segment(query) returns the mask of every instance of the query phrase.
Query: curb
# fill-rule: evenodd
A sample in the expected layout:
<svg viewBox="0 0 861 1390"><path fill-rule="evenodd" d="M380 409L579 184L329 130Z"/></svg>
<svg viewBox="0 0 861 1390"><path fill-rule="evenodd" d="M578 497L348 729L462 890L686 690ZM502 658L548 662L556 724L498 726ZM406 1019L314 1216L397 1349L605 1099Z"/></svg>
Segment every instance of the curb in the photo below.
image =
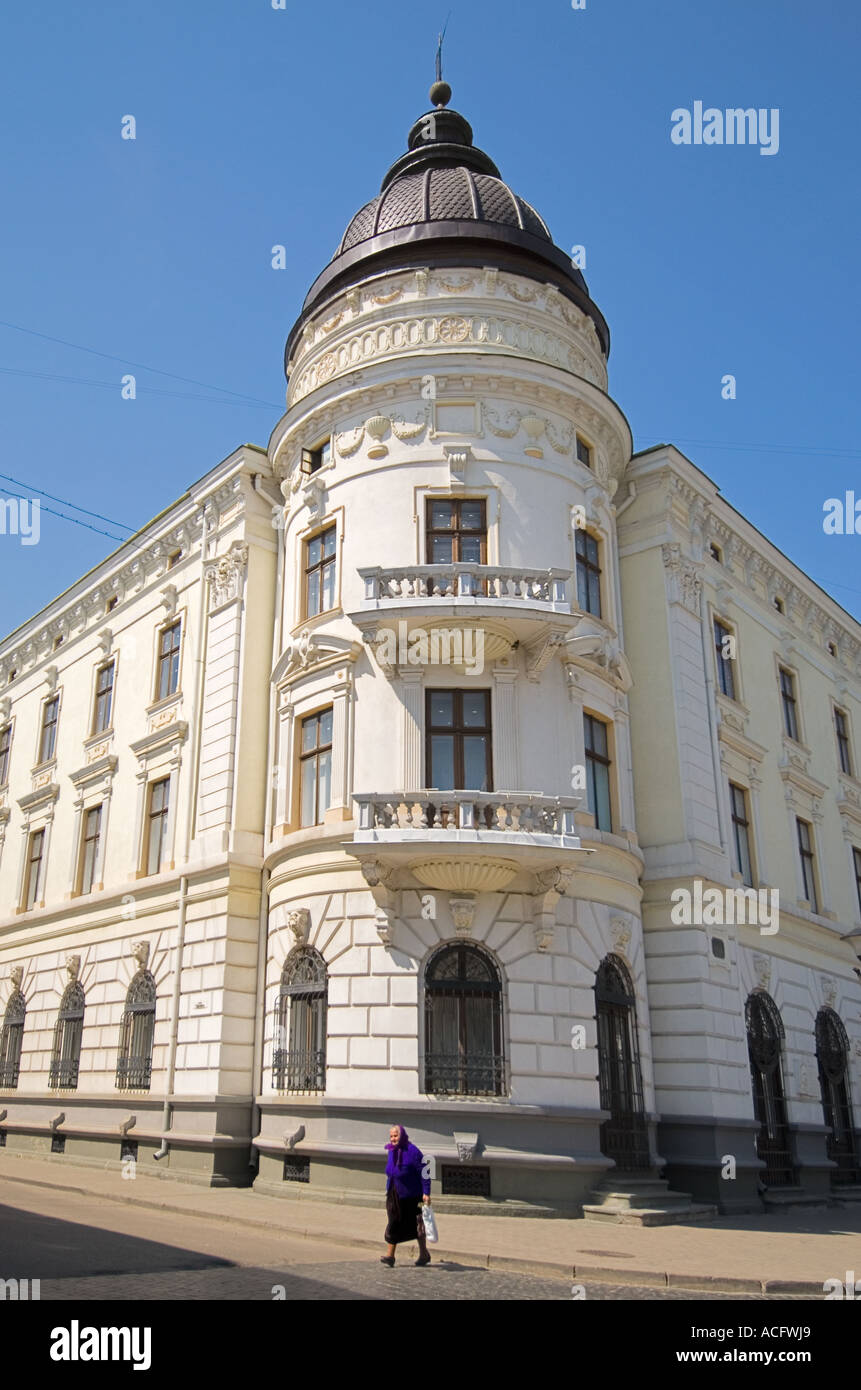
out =
<svg viewBox="0 0 861 1390"><path fill-rule="evenodd" d="M446 1259L451 1262L467 1261L485 1269L619 1285L633 1285L695 1292L742 1293L775 1298L782 1297L821 1298L824 1290L821 1283L689 1274L592 1265L572 1264L451 1249ZM132 1195L107 1194L91 1188L0 1172L0 1178L24 1185L76 1194L120 1204L167 1212L206 1221L229 1223L242 1222L244 1226L272 1231L273 1221L252 1215L197 1211L179 1203ZM278 1224L285 1235L352 1248L377 1251L383 1240L324 1231L318 1228Z"/></svg>

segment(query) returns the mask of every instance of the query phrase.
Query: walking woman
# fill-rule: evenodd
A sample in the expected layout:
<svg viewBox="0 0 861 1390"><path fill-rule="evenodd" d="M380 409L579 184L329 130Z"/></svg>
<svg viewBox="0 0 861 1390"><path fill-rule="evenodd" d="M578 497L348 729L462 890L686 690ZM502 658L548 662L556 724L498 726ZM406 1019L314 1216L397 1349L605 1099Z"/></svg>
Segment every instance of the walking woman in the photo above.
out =
<svg viewBox="0 0 861 1390"><path fill-rule="evenodd" d="M387 1254L380 1261L393 1268L395 1262L395 1248L398 1243L417 1240L420 1253L414 1264L421 1266L429 1264L431 1259L427 1249L422 1212L422 1203L430 1203L430 1178L424 1176L424 1155L410 1140L403 1125L392 1125L390 1132L390 1141L386 1146L388 1153L387 1167L386 1209L388 1219L385 1235Z"/></svg>

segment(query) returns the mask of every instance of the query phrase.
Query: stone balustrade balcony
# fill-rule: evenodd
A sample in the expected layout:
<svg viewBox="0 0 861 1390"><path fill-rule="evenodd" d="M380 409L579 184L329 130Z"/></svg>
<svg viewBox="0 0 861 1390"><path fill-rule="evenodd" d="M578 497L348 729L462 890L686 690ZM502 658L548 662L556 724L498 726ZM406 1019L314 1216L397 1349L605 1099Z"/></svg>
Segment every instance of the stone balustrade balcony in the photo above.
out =
<svg viewBox="0 0 861 1390"><path fill-rule="evenodd" d="M563 639L583 616L575 604L572 609L570 590L571 570L456 563L365 568L357 570L365 587L361 607L349 617L373 645L376 633L390 630L481 629L488 661L506 657L518 642L526 647Z"/></svg>
<svg viewBox="0 0 861 1390"><path fill-rule="evenodd" d="M358 571L365 585L364 604L377 607L394 606L439 600L506 608L512 605L543 609L547 613L572 613L568 587L572 571L521 567L505 567L464 563L444 564L365 568Z"/></svg>
<svg viewBox="0 0 861 1390"><path fill-rule="evenodd" d="M407 867L424 885L461 891L493 891L507 885L521 869L536 871L565 862L573 866L575 857L593 852L582 847L573 818L581 798L545 796L537 793L511 791L443 790L432 788L422 790L356 794L357 828L348 850L364 861L376 861L390 868Z"/></svg>

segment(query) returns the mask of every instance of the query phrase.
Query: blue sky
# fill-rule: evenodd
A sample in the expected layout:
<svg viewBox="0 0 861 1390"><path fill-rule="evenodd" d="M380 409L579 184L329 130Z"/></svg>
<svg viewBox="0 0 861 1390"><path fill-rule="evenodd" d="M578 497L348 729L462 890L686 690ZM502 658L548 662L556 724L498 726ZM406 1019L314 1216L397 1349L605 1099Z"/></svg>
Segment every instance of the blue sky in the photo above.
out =
<svg viewBox="0 0 861 1390"><path fill-rule="evenodd" d="M861 616L861 536L824 536L822 502L861 487L858 245L859 207L857 71L861 9L853 0L589 0L580 12L566 0L439 0L438 9L395 0L272 7L271 0L88 0L82 5L16 2L2 12L0 299L1 488L31 496L36 488L135 529L245 440L264 445L284 406L283 345L309 285L328 260L354 210L375 194L412 121L427 108L437 32L451 7L444 67L454 100L512 187L538 207L560 247L586 246L586 279L611 328L610 387L632 425L636 447L674 441L764 533L856 616ZM0 535L0 631L10 631L115 548L114 540L43 512L39 545ZM750 147L676 146L670 140L671 112L700 100L714 107L780 108L780 147L773 157ZM119 537L128 531L44 499L44 503ZM135 374L138 398L124 402L119 379ZM287 269L271 269L271 247L287 246ZM737 400L721 399L721 377L737 377ZM137 140L121 140L121 119L135 115Z"/></svg>

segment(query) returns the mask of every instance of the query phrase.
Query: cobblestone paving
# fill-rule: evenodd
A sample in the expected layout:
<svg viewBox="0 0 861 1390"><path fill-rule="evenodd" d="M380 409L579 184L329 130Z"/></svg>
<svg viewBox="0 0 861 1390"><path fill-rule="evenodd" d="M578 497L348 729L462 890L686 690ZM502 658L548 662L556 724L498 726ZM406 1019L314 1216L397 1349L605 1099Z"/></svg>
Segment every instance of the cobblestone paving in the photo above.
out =
<svg viewBox="0 0 861 1390"><path fill-rule="evenodd" d="M375 1257L340 1263L292 1265L286 1270L245 1267L198 1269L181 1272L175 1270L145 1274L43 1280L42 1299L71 1301L126 1300L211 1300L274 1301L273 1286L283 1286L286 1300L365 1301L572 1301L571 1285L568 1280L492 1271L445 1261L420 1270L411 1265L390 1269L376 1265ZM586 1300L725 1301L769 1301L755 1295L734 1295L595 1283L585 1285Z"/></svg>

